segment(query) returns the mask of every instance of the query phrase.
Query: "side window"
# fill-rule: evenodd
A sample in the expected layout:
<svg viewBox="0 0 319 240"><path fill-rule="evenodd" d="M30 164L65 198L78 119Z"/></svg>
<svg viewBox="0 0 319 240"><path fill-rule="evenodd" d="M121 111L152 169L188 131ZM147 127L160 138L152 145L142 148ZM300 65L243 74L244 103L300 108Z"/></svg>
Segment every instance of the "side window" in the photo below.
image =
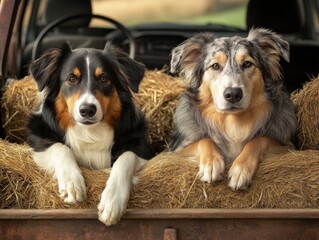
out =
<svg viewBox="0 0 319 240"><path fill-rule="evenodd" d="M319 38L319 0L314 0L315 8L312 9L313 13L314 25L316 33L316 36L318 40Z"/></svg>
<svg viewBox="0 0 319 240"><path fill-rule="evenodd" d="M22 36L22 46L24 46L35 39L40 29L44 26L43 21L43 10L46 0L29 0L27 5L22 24L23 28L22 29L23 32L21 36Z"/></svg>
<svg viewBox="0 0 319 240"><path fill-rule="evenodd" d="M36 18L36 23L38 26L42 26L45 25L44 13L44 9L46 5L47 0L41 0L39 3L39 5Z"/></svg>
<svg viewBox="0 0 319 240"><path fill-rule="evenodd" d="M26 43L28 38L29 27L31 19L31 16L32 8L34 1L32 0L30 0L27 5L26 8L23 18L22 22L21 35L21 40L22 46L25 46Z"/></svg>
<svg viewBox="0 0 319 240"><path fill-rule="evenodd" d="M245 29L246 27L245 19L246 15L246 8L248 0L227 0L222 1L206 0L185 0L181 1L163 0L155 0L151 1L147 0L124 0L110 1L92 0L92 9L94 14L105 15L119 21L127 26L131 26L141 24L146 24L164 22L188 24L218 24L231 26ZM91 23L95 27L106 23L95 21Z"/></svg>

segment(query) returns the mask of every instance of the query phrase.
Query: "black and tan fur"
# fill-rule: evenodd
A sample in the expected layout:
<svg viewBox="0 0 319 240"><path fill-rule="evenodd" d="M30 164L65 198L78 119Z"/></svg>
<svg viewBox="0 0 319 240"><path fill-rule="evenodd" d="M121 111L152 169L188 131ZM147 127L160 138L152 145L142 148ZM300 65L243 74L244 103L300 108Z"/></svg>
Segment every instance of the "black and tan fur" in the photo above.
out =
<svg viewBox="0 0 319 240"><path fill-rule="evenodd" d="M95 169L101 169L113 166L111 173L101 197L99 205L99 219L107 225L115 224L125 212L134 175L154 154L146 139L146 133L147 127L145 118L141 111L135 107L133 102L132 91L137 92L139 85L144 75L144 65L133 60L120 50L111 45L107 44L104 50L85 48L72 50L66 43L64 49L52 49L48 51L30 65L30 72L37 83L42 96L43 101L38 111L31 114L28 125L28 143L33 150L33 159L41 167L49 172L58 181L60 197L67 203L74 203L86 200L86 185L80 167L85 167Z"/></svg>

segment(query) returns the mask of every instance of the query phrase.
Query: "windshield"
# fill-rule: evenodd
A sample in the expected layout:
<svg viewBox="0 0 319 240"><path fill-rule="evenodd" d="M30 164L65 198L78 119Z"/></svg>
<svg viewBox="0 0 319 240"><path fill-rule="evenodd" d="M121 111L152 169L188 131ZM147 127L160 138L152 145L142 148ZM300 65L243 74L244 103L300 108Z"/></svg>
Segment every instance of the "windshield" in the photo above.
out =
<svg viewBox="0 0 319 240"><path fill-rule="evenodd" d="M117 20L127 26L133 26L139 24L165 22L191 24L219 24L246 29L245 19L247 0L176 0L178 1L169 0L92 0L92 8L94 14L98 14L108 16ZM94 20L90 25L97 26L103 26L106 24L98 20Z"/></svg>

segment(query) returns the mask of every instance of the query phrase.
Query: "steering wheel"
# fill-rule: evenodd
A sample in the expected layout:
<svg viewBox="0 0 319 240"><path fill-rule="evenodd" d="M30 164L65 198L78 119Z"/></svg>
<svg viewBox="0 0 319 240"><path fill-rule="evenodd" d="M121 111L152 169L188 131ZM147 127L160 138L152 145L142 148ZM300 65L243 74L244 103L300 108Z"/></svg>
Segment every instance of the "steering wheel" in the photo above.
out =
<svg viewBox="0 0 319 240"><path fill-rule="evenodd" d="M56 19L45 27L44 27L35 40L32 51L32 61L34 61L38 56L38 49L43 39L47 34L50 31L54 28L62 24L63 23L79 18L93 18L100 19L107 22L111 23L113 25L123 33L127 38L129 42L129 55L133 60L135 57L135 41L132 35L128 29L121 24L115 20L105 16L100 15L88 14L78 14L76 15L72 15Z"/></svg>

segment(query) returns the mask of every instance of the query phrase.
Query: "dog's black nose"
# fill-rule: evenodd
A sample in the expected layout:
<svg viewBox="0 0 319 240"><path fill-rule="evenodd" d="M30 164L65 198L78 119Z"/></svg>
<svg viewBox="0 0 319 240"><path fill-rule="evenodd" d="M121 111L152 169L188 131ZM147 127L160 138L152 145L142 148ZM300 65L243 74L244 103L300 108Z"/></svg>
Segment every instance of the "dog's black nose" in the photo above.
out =
<svg viewBox="0 0 319 240"><path fill-rule="evenodd" d="M231 103L235 103L240 101L242 99L243 95L242 89L237 87L233 88L229 87L227 88L226 88L224 92L224 96L225 100Z"/></svg>
<svg viewBox="0 0 319 240"><path fill-rule="evenodd" d="M84 117L88 118L89 117L93 117L95 114L97 110L96 106L93 104L89 104L85 103L81 105L80 106L79 111L81 116Z"/></svg>

